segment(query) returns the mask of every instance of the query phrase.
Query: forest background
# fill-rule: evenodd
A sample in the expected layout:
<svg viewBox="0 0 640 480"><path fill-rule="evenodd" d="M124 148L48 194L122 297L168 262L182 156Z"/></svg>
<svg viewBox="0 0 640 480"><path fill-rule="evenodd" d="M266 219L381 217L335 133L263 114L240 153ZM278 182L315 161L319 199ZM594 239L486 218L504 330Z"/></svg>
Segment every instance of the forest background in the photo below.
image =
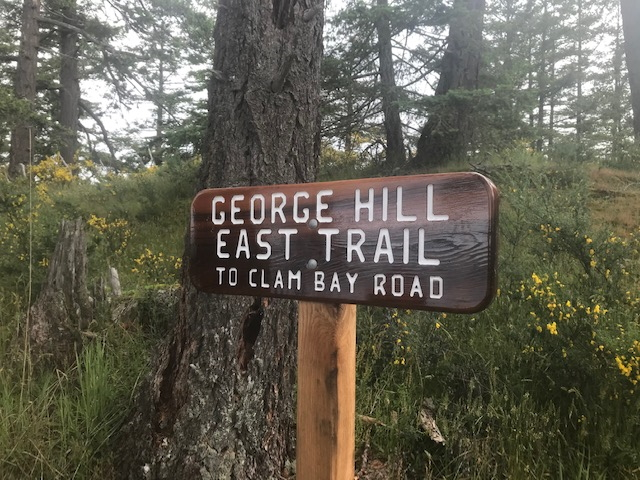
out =
<svg viewBox="0 0 640 480"><path fill-rule="evenodd" d="M476 170L489 176L501 190L499 292L489 309L473 316L358 308L358 446L356 471L361 478L640 478L640 327L639 323L640 127L640 41L627 25L640 25L640 7L634 1L464 0L377 1L336 4L327 20L322 75L322 142L318 178L328 180L431 171ZM185 227L202 155L207 120L206 85L232 80L212 68L216 6L203 1L1 1L0 66L0 153L5 178L0 181L0 382L0 478L95 478L116 476L121 428L135 408L134 393L175 320ZM78 219L88 254L81 311L56 320L77 348L63 352L52 337L43 341L29 328L46 293L61 221ZM296 466L286 465L286 475L293 476ZM117 270L121 289L112 281Z"/></svg>

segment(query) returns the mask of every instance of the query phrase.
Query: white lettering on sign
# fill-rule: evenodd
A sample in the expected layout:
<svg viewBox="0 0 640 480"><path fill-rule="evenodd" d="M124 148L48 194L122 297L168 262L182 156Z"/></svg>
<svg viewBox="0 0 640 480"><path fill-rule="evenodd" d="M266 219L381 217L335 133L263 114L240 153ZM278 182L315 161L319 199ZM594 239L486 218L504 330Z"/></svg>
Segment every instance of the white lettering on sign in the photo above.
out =
<svg viewBox="0 0 640 480"><path fill-rule="evenodd" d="M417 220L417 215L406 215L402 212L403 208L403 191L402 187L397 187L397 206L396 210L397 214L397 222L413 222Z"/></svg>
<svg viewBox="0 0 640 480"><path fill-rule="evenodd" d="M289 260L290 258L290 250L291 236L297 234L298 230L296 229L279 229L278 232L279 233L285 236L285 241L284 256L285 260Z"/></svg>
<svg viewBox="0 0 640 480"><path fill-rule="evenodd" d="M354 196L354 218L355 222L360 222L362 218L363 209L366 213L368 222L374 221L374 207L376 198L373 188L368 188L366 200L363 200L364 196L360 189L355 189ZM396 187L396 222L414 222L419 219L416 214L405 213L404 208L404 192L403 187ZM446 215L439 216L433 214L433 185L427 185L427 220L434 221L446 220ZM383 187L381 194L382 198L381 221L387 221L389 217L389 191L387 187Z"/></svg>
<svg viewBox="0 0 640 480"><path fill-rule="evenodd" d="M412 284L410 293L410 297L418 296L418 298L423 298L423 296L422 287L418 277L416 276L415 275Z"/></svg>
<svg viewBox="0 0 640 480"><path fill-rule="evenodd" d="M279 216L282 223L286 223L286 219L284 213L284 207L286 204L286 196L282 193L272 193L271 216L271 223L274 224L276 223L276 216Z"/></svg>
<svg viewBox="0 0 640 480"><path fill-rule="evenodd" d="M434 201L433 184L429 184L427 187L427 221L445 221L449 220L449 216L445 214L446 215L438 215L434 214Z"/></svg>
<svg viewBox="0 0 640 480"><path fill-rule="evenodd" d="M316 206L317 204L316 214L316 218L318 222L323 223L329 223L332 221L332 217L325 217L322 212L328 209L329 205L321 201L322 197L329 196L333 194L333 190L322 190L318 192Z"/></svg>
<svg viewBox="0 0 640 480"><path fill-rule="evenodd" d="M386 222L388 219L388 207L389 203L388 194L388 189L389 188L385 187L382 190L383 195L382 206L382 220Z"/></svg>
<svg viewBox="0 0 640 480"><path fill-rule="evenodd" d="M394 262L393 252L391 246L391 242L389 230L386 228L382 228L379 232L373 261L378 264L382 255L385 255L388 261L388 263L393 264Z"/></svg>
<svg viewBox="0 0 640 480"><path fill-rule="evenodd" d="M378 295L385 296L389 293L397 297L404 296L407 291L410 297L416 296L419 298L424 298L422 283L419 276L414 276L410 278L397 274L390 276L383 274L375 274L373 281L373 294ZM429 279L429 299L440 299L443 295L443 281L441 277L432 275Z"/></svg>
<svg viewBox="0 0 640 480"><path fill-rule="evenodd" d="M233 268L217 267L216 271L218 275L218 282L222 285L237 286L238 282L238 268Z"/></svg>
<svg viewBox="0 0 640 480"><path fill-rule="evenodd" d="M220 229L217 234L217 254L218 258L229 258L230 254L221 250L227 245L226 241L223 239L223 235L229 234L232 232L228 229Z"/></svg>
<svg viewBox="0 0 640 480"><path fill-rule="evenodd" d="M366 202L361 201L361 193L360 189L355 189L355 221L358 222L360 221L361 210L366 209L368 213L368 221L373 222L374 201L374 189L369 187L368 192L368 197Z"/></svg>
<svg viewBox="0 0 640 480"><path fill-rule="evenodd" d="M331 239L333 235L340 233L340 230L335 228L318 228L318 234L325 236L325 259L327 262L331 260Z"/></svg>
<svg viewBox="0 0 640 480"><path fill-rule="evenodd" d="M270 235L272 231L269 229L262 229L257 232L256 238L256 242L258 246L264 248L266 252L256 254L256 259L261 260L267 260L270 258L272 250L271 249L271 244L267 241L263 239L263 235Z"/></svg>
<svg viewBox="0 0 640 480"><path fill-rule="evenodd" d="M293 218L296 223L306 223L309 219L309 208L302 208L302 215L300 215L299 206L299 198L309 198L309 194L306 192L298 192L294 194L293 203Z"/></svg>
<svg viewBox="0 0 640 480"><path fill-rule="evenodd" d="M430 278L430 298L440 299L443 295L443 280L440 276L435 276Z"/></svg>
<svg viewBox="0 0 640 480"><path fill-rule="evenodd" d="M438 193L432 183L422 186L419 201L415 201L415 189L411 202L403 187L353 188L352 223L342 218L340 225L348 224L348 228L337 228L332 225L335 213L331 213L333 190L324 189L312 194L303 190L288 195L281 191L251 194L215 195L211 201L211 219L216 258L228 261L267 261L279 258L285 261L306 256L305 251L293 251L304 247L304 242L295 240L299 234L314 235L314 245L321 245L325 263L336 261L343 265L360 265L369 263L383 265L416 265L422 267L438 267L441 263L429 244L429 224L449 221L449 215L438 208ZM368 278L355 272L340 272L318 269L322 261L318 257L305 260L306 269L268 269L256 264L240 275L237 267L215 267L215 277L219 285L236 286L239 282L252 288L300 292L303 288L303 278L312 278L313 291L335 293L347 292L353 294L360 283L366 281L371 285L370 293L374 296L381 296L440 299L445 295L443 278L427 271L422 276L401 274L402 267L395 273L378 273ZM365 227L375 222L385 225L378 228ZM388 222L403 224L400 229Z"/></svg>
<svg viewBox="0 0 640 480"><path fill-rule="evenodd" d="M322 271L314 271L314 291L318 292L322 292L326 291L339 293L344 290L354 294L356 280L358 279L359 273L345 273L343 276L335 272L331 276Z"/></svg>
<svg viewBox="0 0 640 480"><path fill-rule="evenodd" d="M225 222L225 217L223 212L219 215L217 215L217 205L224 203L225 199L223 196L215 196L212 200L212 221L214 225L221 225Z"/></svg>
<svg viewBox="0 0 640 480"><path fill-rule="evenodd" d="M264 221L266 216L265 197L260 194L256 194L251 197L250 202L250 217L252 224L257 225L262 224Z"/></svg>
<svg viewBox="0 0 640 480"><path fill-rule="evenodd" d="M346 258L349 263L353 261L353 256L355 252L360 262L366 261L362 252L362 246L365 242L365 232L361 229L347 229L347 245ZM354 244L355 235L358 235L358 239Z"/></svg>
<svg viewBox="0 0 640 480"><path fill-rule="evenodd" d="M248 201L248 212L251 223L255 225L263 225L267 220L267 200L263 194L257 193L251 196ZM279 192L273 192L270 197L270 203L271 207L269 220L274 226L277 222L285 225L288 221L285 210L289 203L286 194ZM309 220L311 211L307 208L300 208L301 199L310 199L310 194L304 190L294 194L292 200L292 219L294 223L303 224ZM321 190L316 195L316 220L321 223L331 223L333 220L331 216L327 216L324 212L330 208L327 198L333 195L333 190ZM222 225L226 220L226 213L224 207L227 203L227 198L222 195L216 195L212 200L212 210L211 217L213 225ZM235 225L245 224L244 219L238 215L243 212L242 205L246 196L239 194L232 196L229 200L229 214L231 223Z"/></svg>
<svg viewBox="0 0 640 480"><path fill-rule="evenodd" d="M244 254L246 259L250 259L250 253L248 239L247 230L243 229L239 231L238 244L236 251L236 258L240 258L241 254L245 253Z"/></svg>
<svg viewBox="0 0 640 480"><path fill-rule="evenodd" d="M237 218L237 214L241 212L241 208L237 204L238 201L244 200L244 195L234 195L231 199L231 222L236 225L245 223L242 219Z"/></svg>
<svg viewBox="0 0 640 480"><path fill-rule="evenodd" d="M301 271L281 270L276 270L274 274L270 276L265 269L253 268L249 270L247 281L248 285L254 288L270 288L271 286L284 289L286 280L286 288L290 290L300 291L302 287L302 276ZM228 278L224 277L225 267L217 267L222 269L222 273L219 279L221 285L230 285L224 281Z"/></svg>

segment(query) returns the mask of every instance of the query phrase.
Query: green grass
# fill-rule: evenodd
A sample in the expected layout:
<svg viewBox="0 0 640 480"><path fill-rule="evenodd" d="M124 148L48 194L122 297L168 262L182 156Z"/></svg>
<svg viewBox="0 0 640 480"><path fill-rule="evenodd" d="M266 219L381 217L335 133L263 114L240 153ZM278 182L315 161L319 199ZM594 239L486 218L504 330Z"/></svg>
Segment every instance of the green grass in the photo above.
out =
<svg viewBox="0 0 640 480"><path fill-rule="evenodd" d="M115 329L86 345L75 366L65 371L49 372L22 377L4 368L0 375L0 478L12 479L27 478L103 478L111 467L110 447L112 439L124 419L131 404L131 392L147 366L146 352L140 348L139 339L127 332L115 331Z"/></svg>

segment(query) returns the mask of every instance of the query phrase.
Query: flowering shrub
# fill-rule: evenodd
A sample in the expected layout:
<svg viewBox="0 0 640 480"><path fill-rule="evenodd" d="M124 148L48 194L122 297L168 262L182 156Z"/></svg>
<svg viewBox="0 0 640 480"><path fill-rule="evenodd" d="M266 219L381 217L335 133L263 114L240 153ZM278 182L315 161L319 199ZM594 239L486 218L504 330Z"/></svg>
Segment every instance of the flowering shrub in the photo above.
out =
<svg viewBox="0 0 640 480"><path fill-rule="evenodd" d="M640 379L640 342L637 340L633 340L631 345L627 350L628 354L619 354L615 356L615 362L622 376L627 378L634 387L637 386ZM633 388L630 393L633 393Z"/></svg>
<svg viewBox="0 0 640 480"><path fill-rule="evenodd" d="M57 183L63 184L72 182L77 176L80 170L80 164L76 163L68 164L64 161L60 155L55 155L46 157L38 163L32 166L30 170L36 182Z"/></svg>
<svg viewBox="0 0 640 480"><path fill-rule="evenodd" d="M630 269L636 267L640 261L640 228L635 232L629 232L625 238L614 234L605 232L598 232L594 235L589 235L582 231L563 228L549 224L541 224L540 229L543 239L548 246L542 257L547 259L561 255L573 262L578 267L575 271L575 275L592 291L596 291L609 302L626 304L632 306L639 304L639 300L635 298L630 298L632 290L635 286L636 279L630 273Z"/></svg>
<svg viewBox="0 0 640 480"><path fill-rule="evenodd" d="M16 280L22 282L26 278L22 273L28 268L29 262L36 268L31 272L36 274L35 281L39 283L44 274L48 259L52 252L57 234L58 224L58 216L49 214L50 200L46 194L42 194L35 189L30 194L27 183L17 182L0 182L0 248L3 253L0 257L0 283L9 283L13 285Z"/></svg>
<svg viewBox="0 0 640 480"><path fill-rule="evenodd" d="M638 367L637 340L631 336L632 347L628 346L629 341L628 332L618 323L622 312L615 310L616 306L607 305L596 299L597 295L583 300L574 291L563 283L557 272L552 275L533 273L530 279L522 282L519 289L511 295L511 300L529 310L527 325L529 337L522 350L523 354L537 357L532 361L539 366L544 363L546 372L554 371L553 388L559 389L586 388L590 390L592 386L579 384L590 377L599 376L609 377L619 372L635 386L640 378ZM601 384L609 396L619 395L618 390L622 390L626 396L636 396L635 388L621 389L620 381Z"/></svg>
<svg viewBox="0 0 640 480"><path fill-rule="evenodd" d="M131 269L132 273L142 276L146 280L154 284L169 284L176 283L179 277L179 273L182 266L182 259L172 255L166 255L161 252L155 253L150 248L145 248L144 252L133 260L135 266Z"/></svg>
<svg viewBox="0 0 640 480"><path fill-rule="evenodd" d="M119 256L123 254L128 245L133 233L128 221L124 219L118 218L111 220L91 214L86 223L94 234L94 239L105 251L107 257L114 255Z"/></svg>
<svg viewBox="0 0 640 480"><path fill-rule="evenodd" d="M493 179L501 190L499 284L496 300L484 311L471 315L418 312L407 313L400 309L377 315L377 322L364 317L373 324L358 337L369 339L358 360L364 395L370 397L370 404L361 407L365 414L388 422L389 412L416 416L416 407L427 398L432 398L436 407L435 419L448 445L445 449L432 448L417 440L409 418L403 432L374 430L370 444L385 444L413 467L416 479L423 471L438 472L433 478L455 478L461 472L473 472L473 478L559 478L588 470L598 477L602 472L617 478L633 478L640 458L640 322L640 230L611 234L612 227L591 225L587 184L578 169L519 167L501 167ZM415 452L427 450L428 462ZM377 406L381 399L389 399L390 405ZM416 467L424 460L428 467Z"/></svg>
<svg viewBox="0 0 640 480"><path fill-rule="evenodd" d="M408 318L411 314L411 311L394 308L389 311L389 316L388 321L384 325L391 348L392 356L390 363L396 366L405 366L407 363L407 355L412 352L412 346L408 343L410 334L408 322Z"/></svg>

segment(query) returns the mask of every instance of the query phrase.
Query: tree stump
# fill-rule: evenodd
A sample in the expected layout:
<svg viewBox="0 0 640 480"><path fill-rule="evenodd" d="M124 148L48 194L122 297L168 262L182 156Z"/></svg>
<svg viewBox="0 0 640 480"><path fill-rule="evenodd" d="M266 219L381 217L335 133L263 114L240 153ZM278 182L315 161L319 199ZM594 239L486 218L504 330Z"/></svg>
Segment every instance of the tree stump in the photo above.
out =
<svg viewBox="0 0 640 480"><path fill-rule="evenodd" d="M78 218L74 221L62 220L58 241L51 259L47 276L37 299L30 309L28 330L32 358L36 364L44 362L54 368L61 368L72 364L81 345L81 331L87 328L92 318L92 307L87 285L87 265L86 242L82 219Z"/></svg>

